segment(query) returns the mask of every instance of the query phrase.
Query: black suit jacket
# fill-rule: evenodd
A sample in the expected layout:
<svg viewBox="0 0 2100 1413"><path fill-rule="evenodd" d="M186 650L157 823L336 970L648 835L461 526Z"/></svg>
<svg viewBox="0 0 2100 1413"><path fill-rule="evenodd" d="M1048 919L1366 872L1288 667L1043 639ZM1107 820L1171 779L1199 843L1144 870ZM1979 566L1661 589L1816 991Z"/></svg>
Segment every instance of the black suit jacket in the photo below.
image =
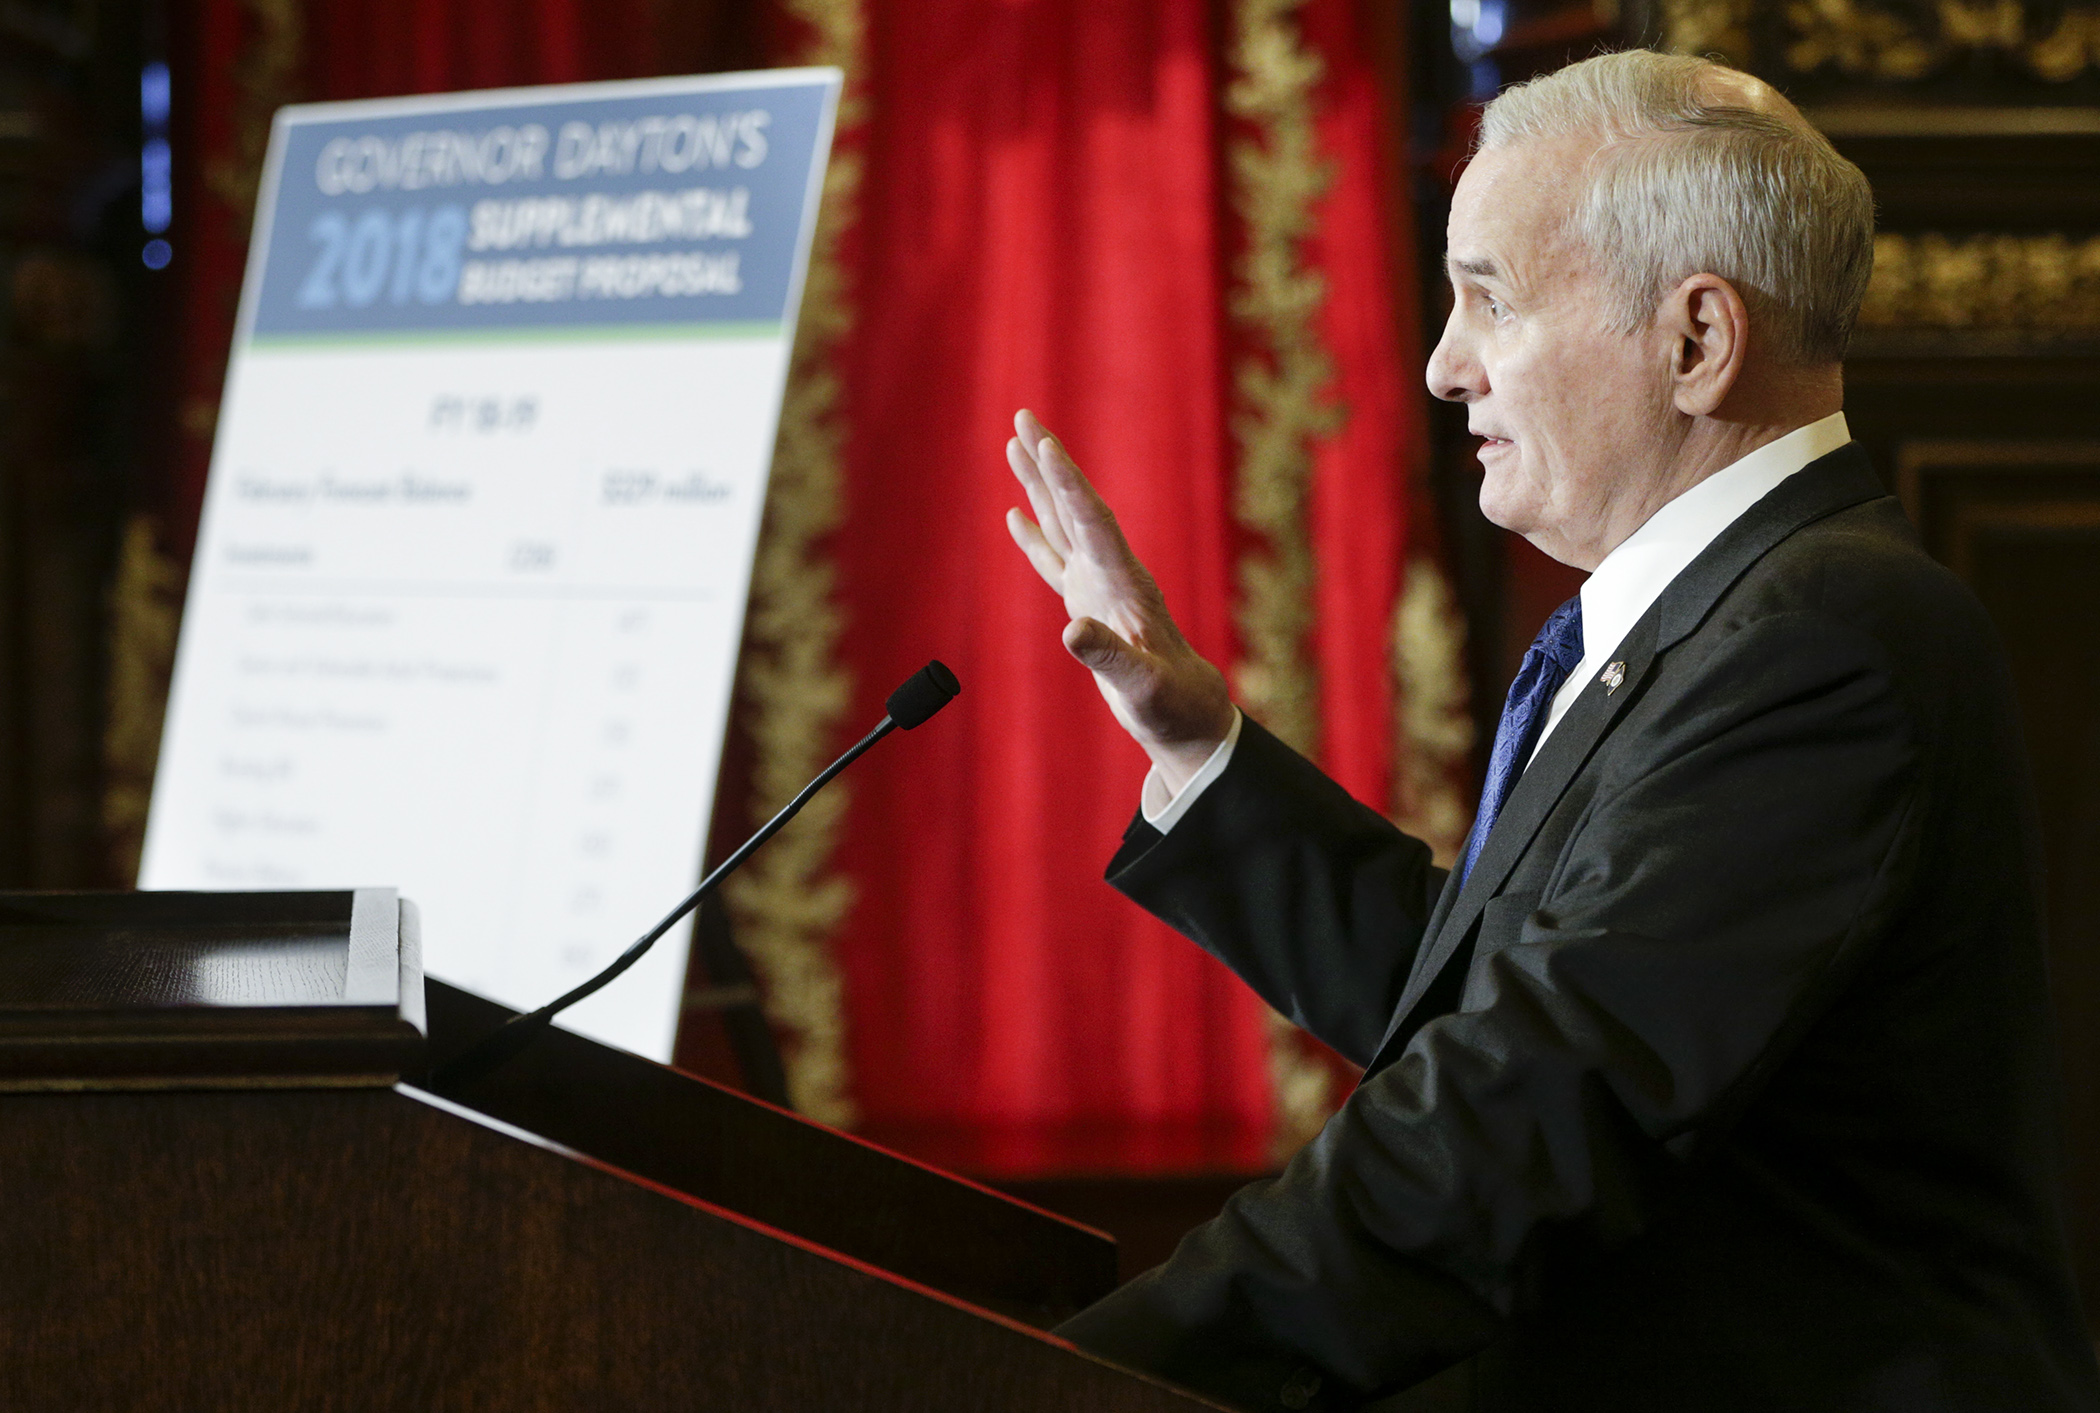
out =
<svg viewBox="0 0 2100 1413"><path fill-rule="evenodd" d="M1472 1355L1475 1408L1643 1413L2100 1409L2100 1380L2068 1274L2056 1197L2055 1107L2033 813L2003 654L1975 598L1929 558L1857 447L1846 447L1790 478L1722 534L1663 594L1619 647L1623 681L1589 683L1524 772L1462 889L1404 836L1250 721L1228 768L1166 837L1139 822L1109 870L1113 883L1227 962L1281 1012L1368 1069L1363 1085L1280 1177L1247 1187L1160 1266L1062 1327L1079 1345L1250 1408L1351 1408Z"/></svg>

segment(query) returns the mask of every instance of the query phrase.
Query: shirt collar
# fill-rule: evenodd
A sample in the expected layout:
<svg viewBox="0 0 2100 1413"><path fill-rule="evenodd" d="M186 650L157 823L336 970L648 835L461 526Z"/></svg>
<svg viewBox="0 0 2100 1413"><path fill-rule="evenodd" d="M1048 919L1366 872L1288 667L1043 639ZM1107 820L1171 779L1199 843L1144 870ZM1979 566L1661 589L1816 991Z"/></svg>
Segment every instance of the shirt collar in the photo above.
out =
<svg viewBox="0 0 2100 1413"><path fill-rule="evenodd" d="M1584 680L1609 655L1664 590L1720 533L1783 481L1851 440L1844 414L1839 411L1767 443L1694 485L1660 508L1601 562L1581 589L1585 656L1573 677Z"/></svg>

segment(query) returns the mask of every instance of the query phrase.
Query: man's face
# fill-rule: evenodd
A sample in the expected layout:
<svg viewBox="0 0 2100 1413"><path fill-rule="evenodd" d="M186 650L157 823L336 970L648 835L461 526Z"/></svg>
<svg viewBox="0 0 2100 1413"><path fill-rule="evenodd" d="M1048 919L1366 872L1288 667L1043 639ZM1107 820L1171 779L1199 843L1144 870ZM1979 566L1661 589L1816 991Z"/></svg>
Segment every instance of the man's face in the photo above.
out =
<svg viewBox="0 0 2100 1413"><path fill-rule="evenodd" d="M1594 260L1567 228L1594 139L1530 140L1477 154L1457 185L1448 226L1447 271L1454 290L1454 307L1425 375L1434 396L1469 404L1469 430L1483 438L1481 510L1490 521L1523 535L1546 554L1580 568L1591 568L1654 509L1652 490L1668 476L1680 430L1672 416L1672 340L1647 327L1630 335L1613 332L1607 286Z"/></svg>

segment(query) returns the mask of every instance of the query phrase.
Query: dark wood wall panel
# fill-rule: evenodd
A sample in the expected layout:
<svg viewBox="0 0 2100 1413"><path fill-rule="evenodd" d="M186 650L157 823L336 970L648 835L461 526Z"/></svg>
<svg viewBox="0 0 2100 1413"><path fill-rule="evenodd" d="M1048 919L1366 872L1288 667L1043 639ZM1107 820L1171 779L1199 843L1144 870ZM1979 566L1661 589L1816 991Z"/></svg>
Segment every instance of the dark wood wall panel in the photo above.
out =
<svg viewBox="0 0 2100 1413"><path fill-rule="evenodd" d="M108 590L140 451L138 420L154 275L140 261L140 74L155 0L54 0L6 12L0 25L0 886L80 886L102 881L108 864L102 823L104 703L107 689Z"/></svg>
<svg viewBox="0 0 2100 1413"><path fill-rule="evenodd" d="M2069 1235L2089 1310L2100 1307L2100 634L2100 441L1926 440L1903 444L1896 457L1898 487L1931 550L1974 588L2003 635L2019 697L2044 835L2052 989L2063 1076Z"/></svg>

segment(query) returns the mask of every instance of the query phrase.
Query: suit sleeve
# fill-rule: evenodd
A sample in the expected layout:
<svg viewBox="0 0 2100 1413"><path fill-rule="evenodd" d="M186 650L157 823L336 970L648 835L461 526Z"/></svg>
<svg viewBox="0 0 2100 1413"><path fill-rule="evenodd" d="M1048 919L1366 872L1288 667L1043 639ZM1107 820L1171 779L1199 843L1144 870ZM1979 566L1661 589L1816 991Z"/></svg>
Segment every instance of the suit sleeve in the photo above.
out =
<svg viewBox="0 0 2100 1413"><path fill-rule="evenodd" d="M1485 1345L1518 1302L1529 1260L1572 1233L1606 1245L1641 1228L1653 1188L1640 1176L1679 1162L1715 1135L1828 999L1895 912L1918 853L1919 748L1882 648L1863 632L1810 614L1755 621L1722 640L1670 703L1621 724L1586 812L1560 852L1555 878L1473 970L1458 1009L1423 1026L1396 1060L1372 1075L1279 1178L1244 1189L1167 1262L1070 1321L1062 1331L1083 1346L1247 1407L1343 1407L1413 1383Z"/></svg>
<svg viewBox="0 0 2100 1413"><path fill-rule="evenodd" d="M1447 875L1432 864L1428 848L1355 799L1251 719L1246 719L1229 765L1166 835L1136 819L1108 870L1109 881L1226 963L1275 1009L1360 1066L1369 1063L1408 977L1426 921Z"/></svg>

